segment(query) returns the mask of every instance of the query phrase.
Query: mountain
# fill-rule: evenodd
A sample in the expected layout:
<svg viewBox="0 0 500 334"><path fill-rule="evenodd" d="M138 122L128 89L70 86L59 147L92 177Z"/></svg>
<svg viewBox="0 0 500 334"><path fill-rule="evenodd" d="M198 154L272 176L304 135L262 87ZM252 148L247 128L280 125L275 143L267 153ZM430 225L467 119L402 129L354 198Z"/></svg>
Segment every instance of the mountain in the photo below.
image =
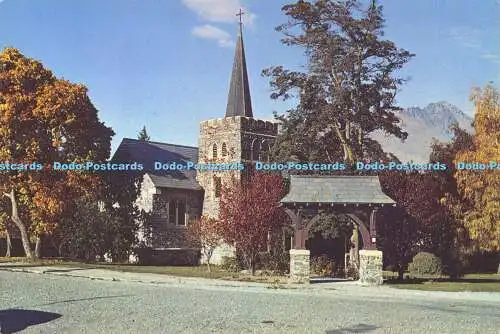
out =
<svg viewBox="0 0 500 334"><path fill-rule="evenodd" d="M424 108L414 107L407 108L397 115L401 121L401 127L408 133L408 137L404 142L391 136L391 138L381 132L377 132L372 135L372 138L380 142L385 151L395 154L401 161L406 162L412 161L417 162L428 162L429 157L431 150L430 146L434 137L440 141L447 142L453 138L449 128L453 123L458 123L460 127L470 132L473 132L472 123L473 119L467 115L454 105L447 102L441 101L442 102L432 103Z"/></svg>

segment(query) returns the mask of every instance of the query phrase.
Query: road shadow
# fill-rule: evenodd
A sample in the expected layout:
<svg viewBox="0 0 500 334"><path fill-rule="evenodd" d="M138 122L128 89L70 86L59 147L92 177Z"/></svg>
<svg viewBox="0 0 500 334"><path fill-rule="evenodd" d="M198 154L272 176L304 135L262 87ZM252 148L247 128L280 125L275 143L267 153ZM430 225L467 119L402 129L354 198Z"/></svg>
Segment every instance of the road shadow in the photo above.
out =
<svg viewBox="0 0 500 334"><path fill-rule="evenodd" d="M17 309L9 309L5 310L0 310L0 334L7 334L19 332L28 328L28 327L45 323L52 321L61 317L61 315L56 313L33 310Z"/></svg>
<svg viewBox="0 0 500 334"><path fill-rule="evenodd" d="M379 327L373 325L361 324L357 324L350 327L345 327L337 329L332 330L328 330L327 329L326 334L340 334L359 333L368 333L375 330L379 328Z"/></svg>

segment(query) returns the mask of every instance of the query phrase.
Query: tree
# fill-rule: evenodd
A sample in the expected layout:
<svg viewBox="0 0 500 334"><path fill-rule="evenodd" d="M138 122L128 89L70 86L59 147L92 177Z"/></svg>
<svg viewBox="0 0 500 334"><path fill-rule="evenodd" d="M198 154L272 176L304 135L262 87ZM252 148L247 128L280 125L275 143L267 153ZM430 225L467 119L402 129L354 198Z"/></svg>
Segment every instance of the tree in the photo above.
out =
<svg viewBox="0 0 500 334"><path fill-rule="evenodd" d="M308 60L306 72L288 70L280 66L265 69L262 74L271 78L272 99L286 99L298 97L298 106L281 116L275 115L282 124L283 129L273 153L283 160L295 156L300 160L320 159L331 162L343 160L349 163L366 158L377 159L389 159L379 144L369 137L376 129L405 140L407 134L398 127L399 120L394 113L402 109L395 105L396 93L405 80L394 75L414 56L410 52L397 48L393 42L382 39L384 19L381 6L376 6L374 0L367 10L357 0L320 0L312 2L301 0L293 4L286 5L281 9L289 18L289 22L275 28L286 35L282 41L285 45L303 47Z"/></svg>
<svg viewBox="0 0 500 334"><path fill-rule="evenodd" d="M66 205L71 199L92 195L100 186L100 177L94 173L84 173L76 171L59 171L51 168L54 162L72 163L91 161L95 163L103 162L109 157L111 136L115 135L112 130L99 121L96 109L88 97L86 87L57 78L39 62L33 59L27 58L14 48L7 48L0 55L0 161L8 162L5 166L6 172L0 174L0 190L10 202L10 218L20 231L24 249L28 259L34 256L30 244L30 236L37 238L38 247L41 235L52 233L57 226Z"/></svg>
<svg viewBox="0 0 500 334"><path fill-rule="evenodd" d="M150 136L148 134L145 126L143 126L143 127L139 133L138 134L138 139L144 141L150 141Z"/></svg>
<svg viewBox="0 0 500 334"><path fill-rule="evenodd" d="M60 238L59 247L59 255L68 258L83 260L90 262L95 261L97 255L101 256L106 253L106 230L111 219L106 213L101 211L95 202L79 201L72 207L63 218L56 231Z"/></svg>
<svg viewBox="0 0 500 334"><path fill-rule="evenodd" d="M491 168L486 170L456 170L455 175L459 191L466 200L470 201L471 206L465 210L463 217L465 225L471 237L481 249L488 251L500 251L500 176L498 167L493 164L500 164L500 94L493 86L489 85L482 89L475 89L470 97L475 104L476 111L474 121L475 135L473 139L473 144L468 149L458 153L455 159L455 163L463 162L470 163L482 163Z"/></svg>
<svg viewBox="0 0 500 334"><path fill-rule="evenodd" d="M381 223L382 247L388 262L397 268L401 279L407 263L417 251L425 251L437 254L446 262L448 274L456 274L455 259L455 249L457 237L458 225L448 209L441 200L448 190L447 185L442 183L442 176L435 172L422 173L416 172L400 172L393 171L381 173L380 178L382 187L385 193L396 201L397 207L382 210L380 218Z"/></svg>
<svg viewBox="0 0 500 334"><path fill-rule="evenodd" d="M419 236L419 225L417 219L409 214L405 209L406 200L405 197L411 196L412 192L409 188L407 183L408 179L404 172L394 172L392 173L381 173L380 178L383 191L390 197L395 200L397 204L397 208L391 208L383 207L378 216L378 239L377 243L383 251L384 255L384 263L393 267L398 273L400 279L402 279L407 265L415 254Z"/></svg>
<svg viewBox="0 0 500 334"><path fill-rule="evenodd" d="M455 174L457 170L454 163L457 155L461 152L468 150L473 144L473 135L465 130L460 128L457 123L450 127L453 134L453 138L451 142L443 143L436 141L432 144L432 151L430 157L430 163L440 162L449 167L443 171L435 171L437 183L440 184L442 191L440 197L441 204L445 207L449 221L454 224L449 227L454 229L454 243L447 255L442 257L446 272L454 262L464 268L466 257L472 255L474 248L463 222L464 213L471 207L471 202L462 196L459 191Z"/></svg>
<svg viewBox="0 0 500 334"><path fill-rule="evenodd" d="M219 230L220 228L219 222L216 219L203 216L201 218L188 225L187 235L188 239L194 243L195 245L199 245L204 256L206 261L207 269L210 273L210 261L214 252L215 248L221 244L221 234Z"/></svg>
<svg viewBox="0 0 500 334"><path fill-rule="evenodd" d="M342 236L346 236L351 234L353 230L353 224L351 219L345 215L332 212L330 213L322 213L318 219L309 227L309 237L312 238L316 233L320 233L322 237L326 239L330 238L334 239Z"/></svg>
<svg viewBox="0 0 500 334"><path fill-rule="evenodd" d="M8 215L6 214L5 203L1 197L0 199L0 236L5 236L6 240L6 250L5 257L10 257L11 255L12 245L11 241L10 228L10 219Z"/></svg>
<svg viewBox="0 0 500 334"><path fill-rule="evenodd" d="M281 231L285 220L284 213L279 206L279 202L284 195L284 182L280 174L257 173L241 180L233 179L222 186L219 218L221 235L224 241L235 246L237 250L241 252L251 273L255 273L256 260L259 252L267 248L269 232L274 233Z"/></svg>

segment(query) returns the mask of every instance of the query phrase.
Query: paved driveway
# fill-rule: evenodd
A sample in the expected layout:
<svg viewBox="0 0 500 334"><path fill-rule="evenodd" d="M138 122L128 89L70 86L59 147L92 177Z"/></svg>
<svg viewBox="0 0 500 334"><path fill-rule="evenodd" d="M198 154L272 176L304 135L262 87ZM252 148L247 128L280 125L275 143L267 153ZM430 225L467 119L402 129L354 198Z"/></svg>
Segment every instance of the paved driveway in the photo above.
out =
<svg viewBox="0 0 500 334"><path fill-rule="evenodd" d="M221 287L191 284L148 284L122 281L116 282L40 274L0 271L0 317L3 323L5 333L23 332L30 333L272 333L327 333L331 334L350 333L500 333L500 298L498 294L471 294L433 293L398 290L387 288L371 288L342 284L331 284L328 288L299 290L271 289L264 287L225 286Z"/></svg>

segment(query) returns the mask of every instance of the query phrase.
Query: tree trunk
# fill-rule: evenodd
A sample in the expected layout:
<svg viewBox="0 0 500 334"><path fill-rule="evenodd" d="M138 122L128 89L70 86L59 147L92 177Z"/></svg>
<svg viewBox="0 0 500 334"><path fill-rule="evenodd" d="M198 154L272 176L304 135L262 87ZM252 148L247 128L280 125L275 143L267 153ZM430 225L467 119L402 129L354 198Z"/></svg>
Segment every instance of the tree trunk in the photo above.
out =
<svg viewBox="0 0 500 334"><path fill-rule="evenodd" d="M500 274L500 263L499 263L497 271L497 274Z"/></svg>
<svg viewBox="0 0 500 334"><path fill-rule="evenodd" d="M41 258L41 249L42 241L41 236L37 236L35 248L35 258L37 259Z"/></svg>
<svg viewBox="0 0 500 334"><path fill-rule="evenodd" d="M6 257L10 257L11 255L11 251L12 247L10 235L7 229L6 234Z"/></svg>
<svg viewBox="0 0 500 334"><path fill-rule="evenodd" d="M405 274L404 266L401 266L398 271L398 280L403 280L404 278L404 272Z"/></svg>
<svg viewBox="0 0 500 334"><path fill-rule="evenodd" d="M210 274L211 271L210 264L208 260L207 261L207 270Z"/></svg>
<svg viewBox="0 0 500 334"><path fill-rule="evenodd" d="M11 218L14 223L20 231L22 242L26 257L29 259L33 259L33 252L32 252L29 238L26 226L24 224L20 218L18 214L17 202L16 201L14 189L11 189L10 193L4 193L4 195L10 199L12 207L12 211Z"/></svg>
<svg viewBox="0 0 500 334"><path fill-rule="evenodd" d="M250 263L251 275L254 276L256 271L256 262L255 260L256 256L252 255L250 258Z"/></svg>

